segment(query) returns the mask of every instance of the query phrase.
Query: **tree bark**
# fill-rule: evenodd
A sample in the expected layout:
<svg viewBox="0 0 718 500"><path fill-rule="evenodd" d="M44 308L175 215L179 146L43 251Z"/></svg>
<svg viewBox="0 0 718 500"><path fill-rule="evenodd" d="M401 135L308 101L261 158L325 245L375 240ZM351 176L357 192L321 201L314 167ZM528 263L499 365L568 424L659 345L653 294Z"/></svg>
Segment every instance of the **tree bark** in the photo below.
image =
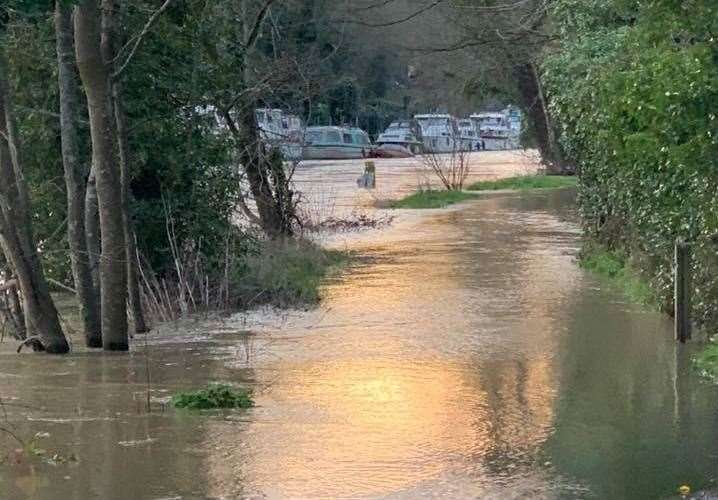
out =
<svg viewBox="0 0 718 500"><path fill-rule="evenodd" d="M112 102L110 64L103 57L103 46L107 43L101 25L103 18L97 0L85 0L76 7L75 13L76 61L87 97L91 132L93 165L95 171L101 233L100 283L101 297L101 318L103 345L104 350L128 350L126 293L127 287L125 249L125 233L122 212L122 191L120 167L117 156L116 133Z"/></svg>
<svg viewBox="0 0 718 500"><path fill-rule="evenodd" d="M37 336L45 350L50 353L68 353L69 346L62 330L57 312L46 281L33 237L29 201L29 193L24 179L19 152L19 142L13 116L4 54L0 53L0 244L18 282L22 295L24 321L29 334Z"/></svg>
<svg viewBox="0 0 718 500"><path fill-rule="evenodd" d="M62 155L67 196L68 222L68 237L72 270L87 347L102 347L102 341L98 290L94 285L92 271L85 230L85 221L86 173L79 156L78 133L78 117L79 87L75 73L72 16L72 7L57 0L55 11L55 24L60 102Z"/></svg>
<svg viewBox="0 0 718 500"><path fill-rule="evenodd" d="M101 248L101 235L99 217L99 209L96 185L95 168L91 166L89 175L87 181L85 195L85 209L84 218L86 246L88 253L88 258L93 286L95 290L98 304L99 304L99 292L100 288L99 267Z"/></svg>
<svg viewBox="0 0 718 500"><path fill-rule="evenodd" d="M240 160L244 168L259 215L262 228L269 237L274 238L291 234L291 227L286 227L282 220L282 209L275 198L268 172L267 163L262 150L262 146L255 115L255 104L251 101L239 103L239 129L234 131L235 138L240 146Z"/></svg>
<svg viewBox="0 0 718 500"><path fill-rule="evenodd" d="M122 211L125 233L129 305L133 320L135 333L146 333L148 330L142 307L139 288L137 251L133 223L130 213L130 186L129 143L126 122L126 116L123 104L121 85L118 81L113 86L113 96L121 172L122 196Z"/></svg>
<svg viewBox="0 0 718 500"><path fill-rule="evenodd" d="M124 106L121 78L113 73L111 74L112 84L112 100L117 137L117 141L120 165L122 192L122 212L126 247L125 254L127 265L128 304L133 321L135 333L144 333L148 331L141 303L138 275L138 267L136 243L132 218L130 212L130 203L131 199L130 188L131 175L130 168L130 153L126 114ZM102 46L103 56L106 61L115 61L117 57L117 46L121 39L118 21L119 17L126 13L127 6L126 2L120 2L119 9L117 0L102 0L103 17L103 42ZM123 69L127 67L125 62Z"/></svg>
<svg viewBox="0 0 718 500"><path fill-rule="evenodd" d="M549 173L556 174L565 173L560 150L550 118L545 96L542 90L538 73L535 66L531 61L520 65L515 69L519 90L521 96L523 107L526 111L537 142L538 149Z"/></svg>
<svg viewBox="0 0 718 500"><path fill-rule="evenodd" d="M4 272L0 274L5 280L5 284L0 287L0 313L0 317L5 316L4 323L10 323L13 330L14 337L19 340L24 340L27 336L21 303L17 288L18 284L16 279L12 278L13 274L10 270L9 265L4 260L4 253L0 250L0 267L5 268Z"/></svg>

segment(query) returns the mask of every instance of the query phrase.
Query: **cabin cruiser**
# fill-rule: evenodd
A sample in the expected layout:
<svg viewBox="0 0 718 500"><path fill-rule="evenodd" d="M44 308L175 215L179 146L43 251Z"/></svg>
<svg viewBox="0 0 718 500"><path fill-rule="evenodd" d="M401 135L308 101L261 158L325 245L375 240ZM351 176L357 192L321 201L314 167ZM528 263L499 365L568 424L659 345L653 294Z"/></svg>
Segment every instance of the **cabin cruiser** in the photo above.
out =
<svg viewBox="0 0 718 500"><path fill-rule="evenodd" d="M379 135L376 141L377 146L374 152L375 156L382 158L394 158L409 157L419 154L423 151L423 145L420 125L414 120L394 121L390 125L383 133Z"/></svg>
<svg viewBox="0 0 718 500"><path fill-rule="evenodd" d="M460 142L460 147L462 151L472 151L480 149L480 142L481 140L475 122L469 118L470 119L458 119L458 126Z"/></svg>
<svg viewBox="0 0 718 500"><path fill-rule="evenodd" d="M319 126L317 127L308 127L304 134L302 158L306 160L339 159L349 159L368 158L373 154L373 147L367 133L359 128L331 126Z"/></svg>
<svg viewBox="0 0 718 500"><path fill-rule="evenodd" d="M302 152L302 146L303 126L302 121L298 116L284 112L283 110L274 108L260 108L255 110L255 114L260 133L260 137L264 143L280 149L284 158L288 160L297 160L301 158Z"/></svg>
<svg viewBox="0 0 718 500"><path fill-rule="evenodd" d="M419 124L421 129L425 151L431 153L438 153L453 152L460 149L460 136L455 117L448 114L419 114L414 117Z"/></svg>
<svg viewBox="0 0 718 500"><path fill-rule="evenodd" d="M482 149L493 150L500 150L513 149L519 147L521 128L521 111L512 106L509 106L500 112L484 112L471 115L470 119L474 122L479 131L482 145Z"/></svg>

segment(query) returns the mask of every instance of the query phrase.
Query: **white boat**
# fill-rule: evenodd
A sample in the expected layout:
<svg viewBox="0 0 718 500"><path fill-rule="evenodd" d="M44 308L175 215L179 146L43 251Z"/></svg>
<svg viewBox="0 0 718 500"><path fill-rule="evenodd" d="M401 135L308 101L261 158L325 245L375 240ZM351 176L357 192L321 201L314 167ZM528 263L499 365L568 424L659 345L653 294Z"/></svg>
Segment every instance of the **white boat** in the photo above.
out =
<svg viewBox="0 0 718 500"><path fill-rule="evenodd" d="M480 149L480 139L478 131L474 121L469 118L467 119L458 119L458 125L460 141L460 146L463 151L474 151Z"/></svg>
<svg viewBox="0 0 718 500"><path fill-rule="evenodd" d="M272 146L280 149L285 159L292 160L300 159L302 152L302 142L303 128L302 121L298 116L284 112L283 110L275 108L260 108L255 110L255 114L260 132L260 136L263 142Z"/></svg>
<svg viewBox="0 0 718 500"><path fill-rule="evenodd" d="M472 114L470 118L478 129L481 140L482 149L491 150L499 150L514 149L519 146L519 138L521 131L521 116L520 111L516 108L510 106L499 112L484 112L476 114Z"/></svg>
<svg viewBox="0 0 718 500"><path fill-rule="evenodd" d="M350 159L367 158L372 156L373 147L367 133L358 128L354 128L331 126L320 126L318 127L308 127L305 132L303 138L302 158L306 160L337 159Z"/></svg>
<svg viewBox="0 0 718 500"><path fill-rule="evenodd" d="M419 154L423 151L423 143L421 139L421 129L418 123L413 120L391 122L390 126L379 136L376 141L376 148L374 152L376 157L390 158L409 157Z"/></svg>
<svg viewBox="0 0 718 500"><path fill-rule="evenodd" d="M455 117L448 114L419 114L414 116L421 128L425 152L438 153L452 152L460 150L460 137Z"/></svg>

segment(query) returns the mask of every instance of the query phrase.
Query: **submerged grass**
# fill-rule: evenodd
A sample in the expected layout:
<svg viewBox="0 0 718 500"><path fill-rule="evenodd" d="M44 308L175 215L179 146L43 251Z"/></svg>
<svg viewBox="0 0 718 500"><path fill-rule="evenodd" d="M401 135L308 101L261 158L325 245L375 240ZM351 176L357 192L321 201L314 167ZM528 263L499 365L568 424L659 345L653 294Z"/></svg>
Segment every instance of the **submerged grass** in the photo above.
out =
<svg viewBox="0 0 718 500"><path fill-rule="evenodd" d="M579 260L579 265L583 268L589 270L610 280L617 288L621 289L626 297L633 302L647 306L656 304L655 295L650 286L629 263L625 258L599 245L586 243L582 249Z"/></svg>
<svg viewBox="0 0 718 500"><path fill-rule="evenodd" d="M399 200L391 202L390 208L417 209L430 209L443 208L449 205L465 201L473 198L477 195L460 191L438 190L422 190L417 192Z"/></svg>
<svg viewBox="0 0 718 500"><path fill-rule="evenodd" d="M299 306L316 304L320 299L319 289L322 281L336 272L350 260L350 253L325 249L309 241L288 240L279 242L264 242L243 258L238 274L233 281L233 291L243 304L248 305L259 303L267 303L281 307Z"/></svg>
<svg viewBox="0 0 718 500"><path fill-rule="evenodd" d="M576 186L577 180L576 176L530 175L526 175L489 181L481 181L470 185L467 189L471 191L512 190L553 189L571 187Z"/></svg>
<svg viewBox="0 0 718 500"><path fill-rule="evenodd" d="M710 379L714 382L718 382L718 343L712 342L702 352L696 355L693 359L694 366L699 372L703 376Z"/></svg>
<svg viewBox="0 0 718 500"><path fill-rule="evenodd" d="M242 389L236 388L228 384L215 383L209 385L205 388L194 391L182 392L176 394L172 396L171 403L175 408L196 409L217 409L240 408L248 408L254 406L251 391L247 389Z"/></svg>

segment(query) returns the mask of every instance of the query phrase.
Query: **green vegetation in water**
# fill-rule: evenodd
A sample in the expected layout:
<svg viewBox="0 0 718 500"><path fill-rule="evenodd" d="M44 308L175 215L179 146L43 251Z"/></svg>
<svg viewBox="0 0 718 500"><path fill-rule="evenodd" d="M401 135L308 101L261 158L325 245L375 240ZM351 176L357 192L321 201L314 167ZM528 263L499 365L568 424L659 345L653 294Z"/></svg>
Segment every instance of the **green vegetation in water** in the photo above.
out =
<svg viewBox="0 0 718 500"><path fill-rule="evenodd" d="M655 294L647 282L641 278L638 273L625 258L596 244L586 244L581 252L579 263L581 267L607 278L617 287L622 290L626 297L633 302L647 306L655 303Z"/></svg>
<svg viewBox="0 0 718 500"><path fill-rule="evenodd" d="M326 249L307 241L288 240L279 242L263 242L251 250L243 258L233 280L233 291L244 305L249 306L259 303L267 303L281 307L317 304L320 299L319 289L323 280L335 273L349 261L351 255L347 252Z"/></svg>
<svg viewBox="0 0 718 500"><path fill-rule="evenodd" d="M553 189L571 187L575 187L577 183L577 178L573 176L526 175L489 181L481 181L470 185L467 189L471 191L510 190Z"/></svg>
<svg viewBox="0 0 718 500"><path fill-rule="evenodd" d="M474 194L460 191L448 190L421 190L402 199L391 203L391 208L422 209L430 209L443 208L449 205L475 198Z"/></svg>
<svg viewBox="0 0 718 500"><path fill-rule="evenodd" d="M714 381L718 381L718 343L711 343L700 353L693 358L694 365L701 375Z"/></svg>
<svg viewBox="0 0 718 500"><path fill-rule="evenodd" d="M227 384L216 383L195 391L181 392L174 395L171 400L171 404L176 408L193 409L216 409L239 408L249 408L254 406L251 391L247 389L239 389Z"/></svg>

